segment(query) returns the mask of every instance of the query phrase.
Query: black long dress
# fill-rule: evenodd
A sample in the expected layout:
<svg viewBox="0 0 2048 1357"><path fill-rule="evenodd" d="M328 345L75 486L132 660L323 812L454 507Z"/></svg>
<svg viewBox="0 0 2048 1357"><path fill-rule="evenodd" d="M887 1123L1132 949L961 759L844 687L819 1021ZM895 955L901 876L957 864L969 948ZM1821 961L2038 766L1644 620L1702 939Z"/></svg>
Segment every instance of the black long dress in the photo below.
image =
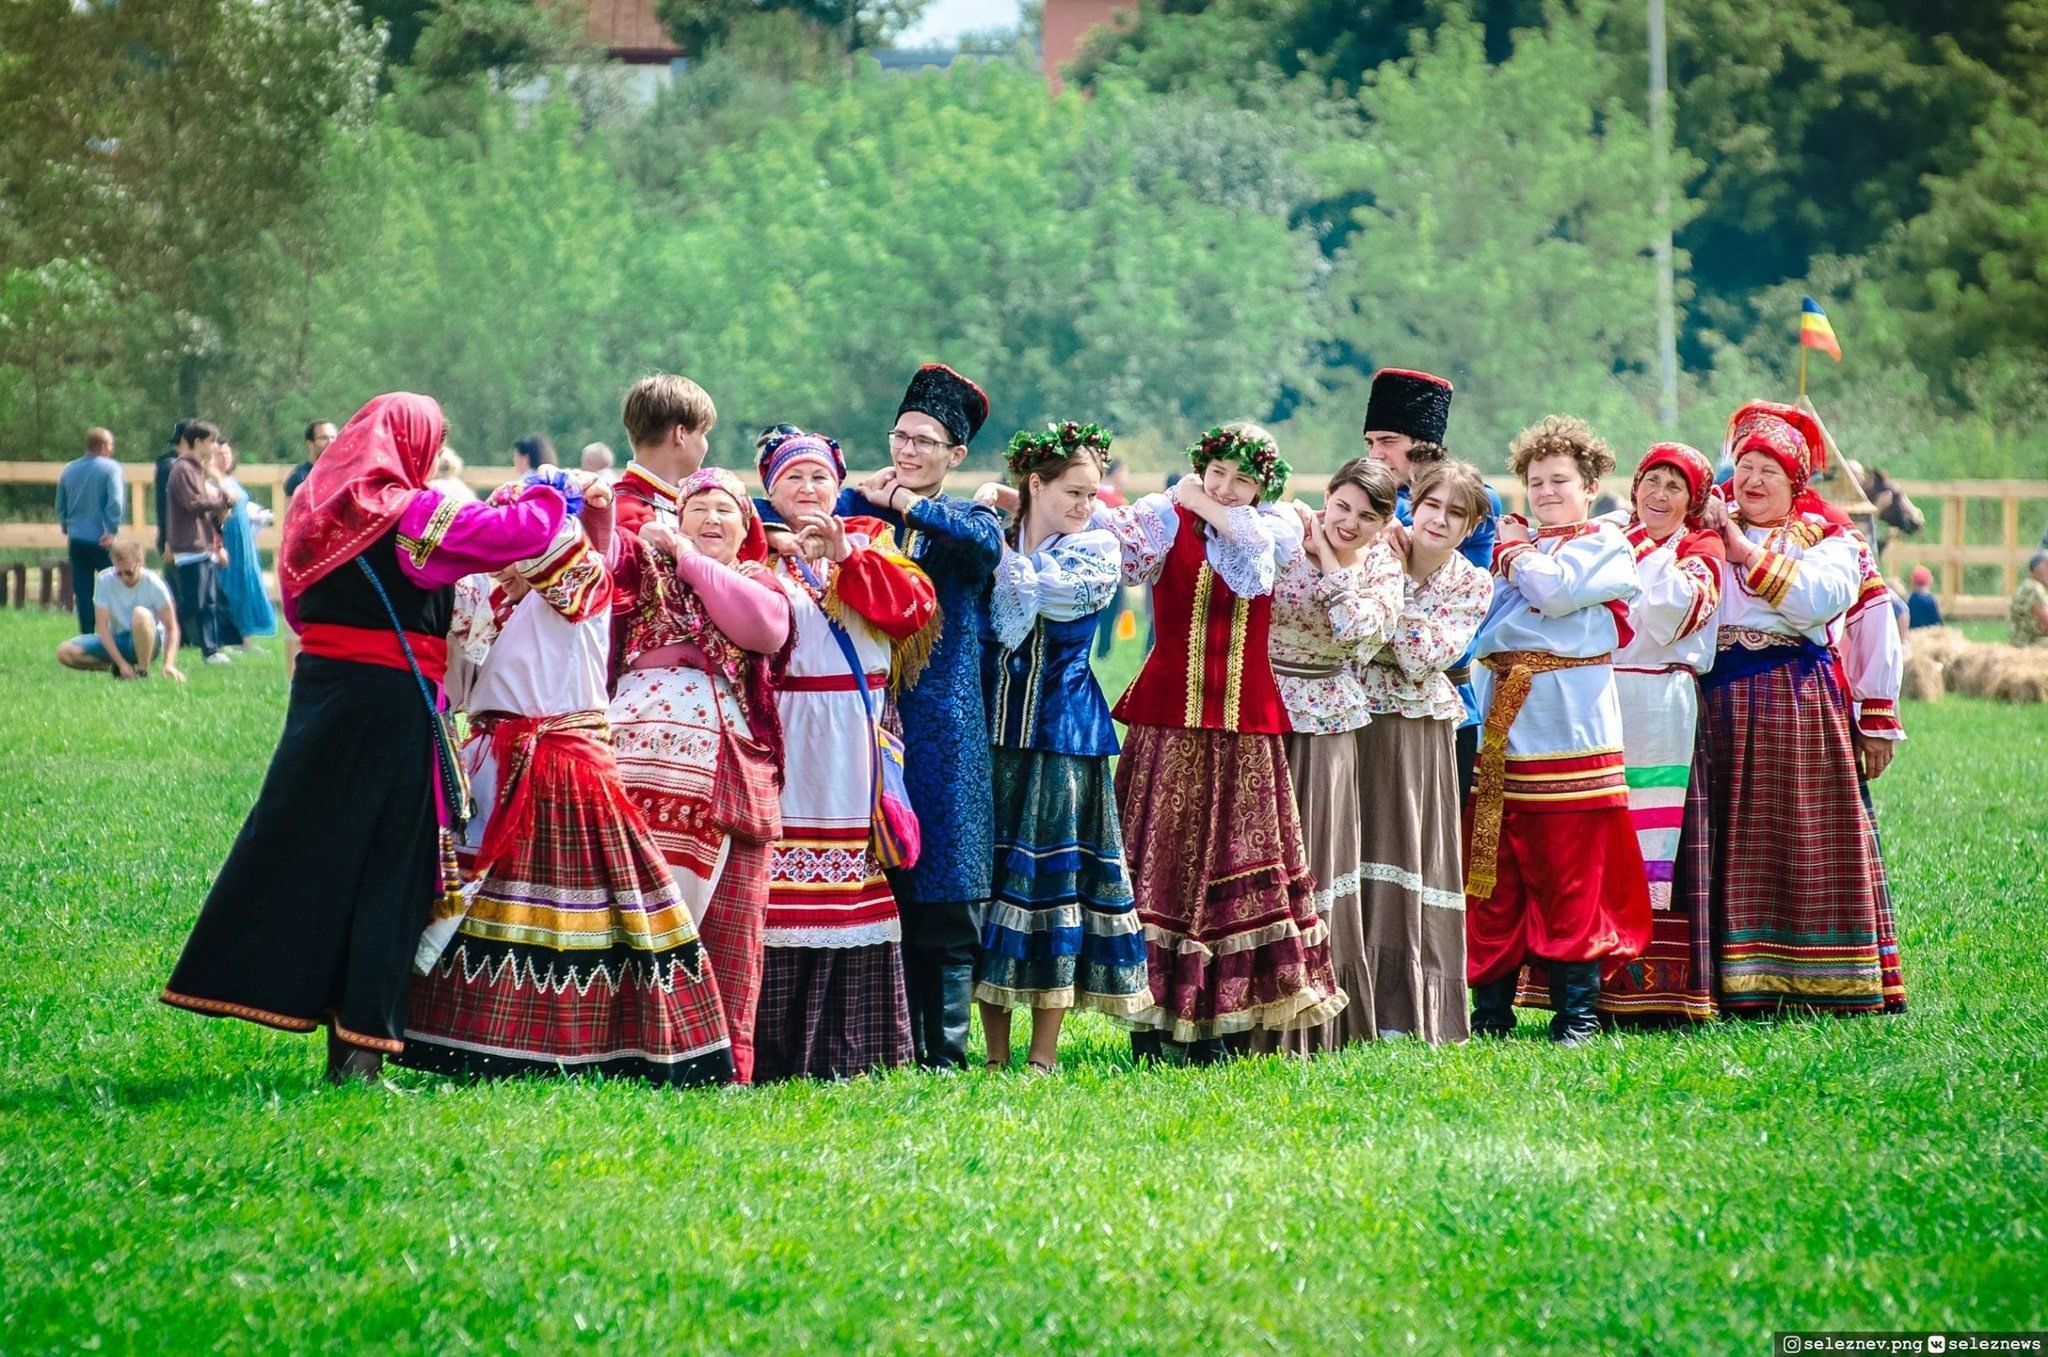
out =
<svg viewBox="0 0 2048 1357"><path fill-rule="evenodd" d="M174 1006L304 1032L325 1024L350 1044L390 1053L401 1049L412 959L440 879L432 728L418 684L409 670L301 654L292 685L284 730L258 797L217 878L161 999ZM299 601L300 620L390 632L389 615L352 560L309 586ZM365 552L408 633L445 636L452 611L452 588L424 589L406 578L398 566L394 529Z"/></svg>

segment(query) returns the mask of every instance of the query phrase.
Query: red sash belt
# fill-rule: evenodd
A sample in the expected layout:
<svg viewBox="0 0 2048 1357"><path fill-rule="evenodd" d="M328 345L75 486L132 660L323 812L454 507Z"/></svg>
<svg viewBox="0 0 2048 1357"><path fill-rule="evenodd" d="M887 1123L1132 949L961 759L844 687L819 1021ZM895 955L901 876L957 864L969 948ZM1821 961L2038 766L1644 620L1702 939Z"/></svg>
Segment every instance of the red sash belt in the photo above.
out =
<svg viewBox="0 0 2048 1357"><path fill-rule="evenodd" d="M304 625L300 637L303 651L323 658L376 665L410 671L396 632L388 628L360 628L331 623L312 622ZM437 683L443 681L447 666L447 645L444 637L407 632L406 638L422 673L428 680Z"/></svg>
<svg viewBox="0 0 2048 1357"><path fill-rule="evenodd" d="M849 692L860 691L851 673L822 676L787 676L776 684L778 691L795 692ZM869 672L865 677L868 690L881 691L888 683L888 673Z"/></svg>
<svg viewBox="0 0 2048 1357"><path fill-rule="evenodd" d="M480 715L474 723L476 731L489 741L497 775L496 800L471 872L480 877L507 859L531 818L532 780L528 775L541 741L552 740L556 753L588 767L601 767L610 761L609 725L603 712L587 711L547 717L522 717L495 713Z"/></svg>

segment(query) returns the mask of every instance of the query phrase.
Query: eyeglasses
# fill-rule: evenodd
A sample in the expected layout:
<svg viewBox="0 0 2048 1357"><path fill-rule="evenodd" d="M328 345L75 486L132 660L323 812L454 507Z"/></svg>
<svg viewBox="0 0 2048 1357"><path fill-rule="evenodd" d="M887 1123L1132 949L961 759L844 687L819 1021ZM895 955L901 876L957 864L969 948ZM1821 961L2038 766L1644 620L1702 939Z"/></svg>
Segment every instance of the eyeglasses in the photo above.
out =
<svg viewBox="0 0 2048 1357"><path fill-rule="evenodd" d="M912 435L896 430L890 430L887 435L888 442L892 451L899 451L906 447L913 447L920 456L930 456L960 445L920 435Z"/></svg>

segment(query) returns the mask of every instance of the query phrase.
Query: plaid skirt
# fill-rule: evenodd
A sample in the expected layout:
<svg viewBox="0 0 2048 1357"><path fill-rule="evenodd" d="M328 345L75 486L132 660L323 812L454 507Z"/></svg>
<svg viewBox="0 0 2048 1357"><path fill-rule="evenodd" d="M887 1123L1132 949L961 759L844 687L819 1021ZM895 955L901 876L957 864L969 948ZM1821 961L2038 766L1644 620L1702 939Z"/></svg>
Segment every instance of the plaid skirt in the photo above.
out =
<svg viewBox="0 0 2048 1357"><path fill-rule="evenodd" d="M1145 933L1152 1004L1126 1021L1184 1043L1260 1028L1281 1031L1323 1024L1348 1002L1332 971L1327 927L1317 914L1282 736L1133 725L1118 763L1115 784L1132 880Z"/></svg>
<svg viewBox="0 0 2048 1357"><path fill-rule="evenodd" d="M995 895L983 924L974 997L1007 1008L1090 1008L1126 1017L1151 1006L1144 937L1126 874L1108 758L999 747L992 751L996 854Z"/></svg>
<svg viewBox="0 0 2048 1357"><path fill-rule="evenodd" d="M1710 919L1719 1005L1723 1012L1752 1013L1794 1007L1843 1014L1904 1010L1905 998L1889 895L1857 774L1847 702L1827 666L1788 654L1785 660L1725 682L1703 682L1693 796L1689 797L1680 875L1684 908Z"/></svg>
<svg viewBox="0 0 2048 1357"><path fill-rule="evenodd" d="M468 913L440 960L413 983L401 1064L437 1072L476 1075L594 1072L667 1084L730 1082L734 1063L718 989L687 907L642 819L622 788L611 747L589 733L547 733L532 742L521 777L526 787L500 786L494 814L517 817L493 832L511 835L511 847L475 884Z"/></svg>
<svg viewBox="0 0 2048 1357"><path fill-rule="evenodd" d="M844 1078L908 1064L913 1053L900 944L893 941L840 948L768 947L765 956L755 1038L754 1080L759 1083L805 1077L824 1079Z"/></svg>

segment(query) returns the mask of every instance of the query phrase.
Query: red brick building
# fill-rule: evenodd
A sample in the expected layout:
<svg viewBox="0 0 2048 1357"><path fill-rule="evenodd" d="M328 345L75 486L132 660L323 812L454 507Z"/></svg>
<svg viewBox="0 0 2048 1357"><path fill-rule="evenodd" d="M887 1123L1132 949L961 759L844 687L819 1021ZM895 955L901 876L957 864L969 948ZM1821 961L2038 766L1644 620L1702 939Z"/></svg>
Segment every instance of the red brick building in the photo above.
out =
<svg viewBox="0 0 2048 1357"><path fill-rule="evenodd" d="M1130 12L1136 9L1136 0L1044 0L1043 17L1042 68L1049 86L1056 94L1061 88L1061 68L1073 60L1078 51L1084 34L1091 28L1110 22L1119 11Z"/></svg>

